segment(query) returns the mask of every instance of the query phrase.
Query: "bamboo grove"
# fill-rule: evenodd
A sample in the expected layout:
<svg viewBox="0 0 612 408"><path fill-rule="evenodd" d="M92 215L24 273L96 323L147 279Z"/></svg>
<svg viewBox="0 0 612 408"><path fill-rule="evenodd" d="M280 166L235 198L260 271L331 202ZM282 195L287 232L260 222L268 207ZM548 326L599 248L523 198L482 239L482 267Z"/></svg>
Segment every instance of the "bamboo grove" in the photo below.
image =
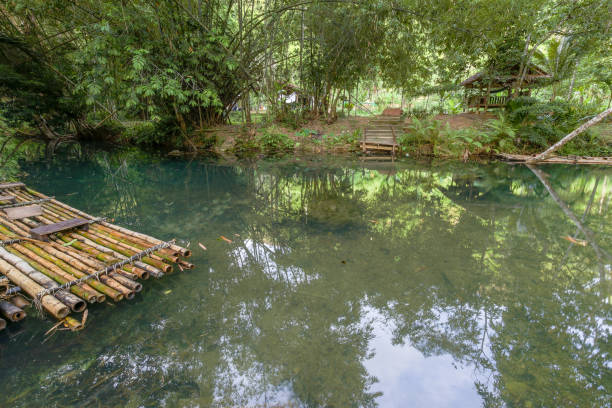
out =
<svg viewBox="0 0 612 408"><path fill-rule="evenodd" d="M134 1L10 0L0 5L0 95L7 128L28 122L49 140L68 135L97 138L99 125L116 121L152 120L168 133L182 136L187 146L192 130L227 121L231 111L241 106L248 126L252 103L264 103L273 114L278 108L278 90L290 82L312 97L307 114L334 120L338 101L365 83L380 83L411 96L435 89L451 89L458 79L475 69L486 69L492 74L507 67L508 63L519 61L523 69L537 58L540 45L570 37L574 54L589 60L589 75L609 87L609 67L605 64L610 44L610 15L612 8L609 0L486 1L478 0L390 0L370 1L348 0L138 0ZM554 79L562 80L576 71L565 66Z"/></svg>

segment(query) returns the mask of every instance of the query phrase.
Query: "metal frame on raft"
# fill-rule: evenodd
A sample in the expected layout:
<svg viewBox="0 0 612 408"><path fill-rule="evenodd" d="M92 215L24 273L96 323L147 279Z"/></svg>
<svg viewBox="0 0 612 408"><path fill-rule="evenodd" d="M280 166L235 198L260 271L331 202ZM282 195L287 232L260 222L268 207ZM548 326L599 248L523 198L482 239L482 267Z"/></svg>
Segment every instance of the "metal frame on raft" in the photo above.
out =
<svg viewBox="0 0 612 408"><path fill-rule="evenodd" d="M175 264L180 270L191 269L195 266L184 259L191 255L191 251L176 245L174 240L164 241L108 223L104 218L97 218L29 188L24 183L0 183L0 331L7 327L7 322L18 322L27 316L25 310L32 302L40 313L51 315L68 329L77 330L83 328L87 313L83 314L82 322L74 318L69 314L86 312L88 304L105 302L107 298L117 302L131 298L142 289L141 281L151 278L160 278L172 272Z"/></svg>

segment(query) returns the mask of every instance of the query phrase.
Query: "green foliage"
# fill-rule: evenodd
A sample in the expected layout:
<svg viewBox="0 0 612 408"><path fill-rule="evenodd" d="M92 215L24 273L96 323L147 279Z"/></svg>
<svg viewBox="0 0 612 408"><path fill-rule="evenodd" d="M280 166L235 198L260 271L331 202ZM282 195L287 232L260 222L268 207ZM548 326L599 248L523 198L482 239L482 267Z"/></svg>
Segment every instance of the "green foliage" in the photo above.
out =
<svg viewBox="0 0 612 408"><path fill-rule="evenodd" d="M318 131L306 128L303 128L295 133L295 136L298 138L302 139L313 136L318 134Z"/></svg>
<svg viewBox="0 0 612 408"><path fill-rule="evenodd" d="M544 102L532 98L522 97L510 102L507 107L508 121L517 128L516 133L519 147L530 150L546 148L559 140L597 113L597 106L578 106L564 101ZM562 149L561 153L573 152L586 155L605 150L605 142L598 137L592 130L588 130ZM584 150L587 140L594 142L591 149Z"/></svg>
<svg viewBox="0 0 612 408"><path fill-rule="evenodd" d="M322 136L321 140L324 145L329 148L343 147L347 145L353 147L355 147L361 137L361 129L356 129L352 131L346 130L341 132L338 136L333 133L330 133Z"/></svg>
<svg viewBox="0 0 612 408"><path fill-rule="evenodd" d="M24 124L34 126L44 118L47 125L60 131L66 131L70 125L82 117L84 111L82 101L79 95L71 95L65 91L65 85L55 77L54 73L47 68L39 61L23 58L9 58L0 63L0 109L3 113L5 123L8 127L17 128ZM5 46L0 39L0 54Z"/></svg>
<svg viewBox="0 0 612 408"><path fill-rule="evenodd" d="M155 122L151 121L146 121L132 122L127 124L121 133L120 140L124 143L145 147L180 147L181 145L179 134L180 133L173 118L169 117Z"/></svg>
<svg viewBox="0 0 612 408"><path fill-rule="evenodd" d="M246 133L235 139L232 151L239 156L248 156L252 155L256 153L260 150L260 145L255 137L248 133Z"/></svg>
<svg viewBox="0 0 612 408"><path fill-rule="evenodd" d="M267 154L273 154L284 153L292 151L295 147L295 142L287 135L279 132L274 129L266 128L258 135L257 140L263 151Z"/></svg>
<svg viewBox="0 0 612 408"><path fill-rule="evenodd" d="M415 117L409 127L410 131L399 138L398 143L402 146L406 147L412 144L416 144L418 146L426 144L432 144L434 151L436 146L439 142L442 129L440 122L431 118L419 119Z"/></svg>
<svg viewBox="0 0 612 408"><path fill-rule="evenodd" d="M513 125L508 120L507 116L503 113L496 119L492 119L486 122L485 126L487 131L488 138L487 143L492 143L495 150L507 153L511 153L516 150L515 139L516 135L516 131Z"/></svg>
<svg viewBox="0 0 612 408"><path fill-rule="evenodd" d="M85 125L84 119L100 121L109 115L122 122L140 121L167 122L170 132L136 129L129 139L146 144L174 144L179 132L184 141L188 135L211 124L226 122L237 105L245 111L255 102L266 105L267 117L297 130L306 118L326 117L328 122L335 120L337 106L360 111L366 99L377 101L376 112L391 101L379 92L381 87L391 88L404 98L425 94L438 95L440 104L411 112L418 120L434 112L459 113L461 106L456 84L472 69L485 70L488 75L503 75L518 64L538 62L551 69L556 89L572 74L577 73L576 86L570 85L568 95L577 90L601 105L604 92L612 100L609 76L609 14L605 2L590 0L567 1L499 0L483 6L481 1L443 2L413 0L342 3L315 0L296 7L292 0L242 1L219 0L200 2L181 0L166 2L147 0L120 2L109 0L84 1L8 0L0 13L0 106L11 126L25 120L31 124L42 117L53 128L68 132ZM300 96L290 107L279 98L279 90L290 85ZM579 57L585 68L575 69ZM548 52L533 50L543 44Z"/></svg>

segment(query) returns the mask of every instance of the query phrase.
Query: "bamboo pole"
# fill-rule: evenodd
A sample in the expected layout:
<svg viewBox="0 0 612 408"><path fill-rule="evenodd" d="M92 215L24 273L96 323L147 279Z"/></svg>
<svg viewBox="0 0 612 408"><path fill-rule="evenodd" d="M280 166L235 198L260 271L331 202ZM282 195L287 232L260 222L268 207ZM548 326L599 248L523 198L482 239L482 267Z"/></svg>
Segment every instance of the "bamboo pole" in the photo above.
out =
<svg viewBox="0 0 612 408"><path fill-rule="evenodd" d="M96 283L96 279L90 278L86 282L96 289L107 295L116 302L122 300L122 295L130 300L133 296L133 292L121 285L116 281L106 276L103 275L98 278L102 284ZM61 252L57 251L50 247L47 253L38 247L34 246L31 248L39 255L78 278L82 278L88 275L76 267L77 261L73 259L67 258Z"/></svg>
<svg viewBox="0 0 612 408"><path fill-rule="evenodd" d="M8 302L9 301L0 300L0 313L6 318L13 322L17 322L22 320L28 315L24 311L12 303Z"/></svg>
<svg viewBox="0 0 612 408"><path fill-rule="evenodd" d="M77 280L73 276L68 274L26 248L15 244L12 250L9 247L9 251L18 256L22 257L36 269L54 280L61 285L68 283L70 281ZM78 285L70 287L70 291L75 295L85 300L90 303L94 303L104 301L104 296L91 288L91 291ZM98 295L102 298L103 299L99 299Z"/></svg>
<svg viewBox="0 0 612 408"><path fill-rule="evenodd" d="M67 272L70 275L76 278L80 278L86 275L68 265L62 263L46 251L35 245L29 242L23 242L23 246L27 247L25 253L29 255L33 252L34 256L34 260L41 266L52 273L56 277L71 280L76 280L65 275L62 270ZM96 301L101 302L105 301L105 295L117 302L123 299L121 292L104 283L94 279L90 279L86 281L87 286L85 289L92 289L92 293L96 296ZM70 288L75 295L80 296L92 303L92 299L88 296L83 297L80 293L74 293L80 289L72 289L79 286L74 286ZM10 232L4 229L0 224L0 231ZM14 236L13 233L8 236ZM44 242L40 244L46 245Z"/></svg>
<svg viewBox="0 0 612 408"><path fill-rule="evenodd" d="M33 280L24 274L12 265L0 258L0 271L13 282L21 287L29 296L36 297L38 293L42 292L45 289ZM53 296L49 295L44 295L40 300L42 305L45 310L58 319L62 319L70 313L70 309Z"/></svg>
<svg viewBox="0 0 612 408"><path fill-rule="evenodd" d="M24 309L30 306L30 302L26 300L23 296L19 295L16 295L12 297L11 296L10 301L18 307L22 309Z"/></svg>
<svg viewBox="0 0 612 408"><path fill-rule="evenodd" d="M69 233L67 237L80 241L89 247L93 248L98 251L105 254L109 254L119 259L123 260L128 258L128 257L96 243L82 236L75 233ZM134 265L140 268L149 272L152 277L159 278L164 277L164 273L160 270L150 265L148 265L140 261L135 261Z"/></svg>
<svg viewBox="0 0 612 408"><path fill-rule="evenodd" d="M17 256L0 247L0 256L4 261L8 262L38 284L46 289L55 288L59 286L57 283L47 276L37 271L26 262ZM55 297L63 303L71 308L71 311L80 312L86 309L86 302L71 293L62 290L55 293Z"/></svg>
<svg viewBox="0 0 612 408"><path fill-rule="evenodd" d="M195 265L191 263L181 260L179 260L178 265L179 265L184 269L194 269L195 267Z"/></svg>
<svg viewBox="0 0 612 408"><path fill-rule="evenodd" d="M4 330L5 329L7 324L5 320L1 318L0 319L0 331Z"/></svg>
<svg viewBox="0 0 612 408"><path fill-rule="evenodd" d="M82 323L82 322L69 316L67 316L63 321L64 325L72 331L79 331L83 329L84 327Z"/></svg>
<svg viewBox="0 0 612 408"><path fill-rule="evenodd" d="M117 246L125 249L131 253L131 255L141 252L147 248L140 248L132 246L114 239L113 237L102 235L93 229L89 231L92 235L109 242ZM163 258L157 255L155 251L148 257L155 261L156 261L157 265L152 265L158 267L167 273L172 272L172 266L165 263ZM178 262L178 257L175 261L169 261L172 262ZM165 256L169 259L171 257Z"/></svg>

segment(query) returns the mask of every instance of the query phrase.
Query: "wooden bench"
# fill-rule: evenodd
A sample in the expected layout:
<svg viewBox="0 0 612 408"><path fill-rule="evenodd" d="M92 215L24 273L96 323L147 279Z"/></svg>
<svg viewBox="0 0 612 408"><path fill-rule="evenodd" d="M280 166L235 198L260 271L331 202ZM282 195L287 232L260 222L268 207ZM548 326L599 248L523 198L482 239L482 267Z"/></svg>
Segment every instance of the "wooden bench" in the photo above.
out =
<svg viewBox="0 0 612 408"><path fill-rule="evenodd" d="M86 230L89 226L89 220L84 219L80 218L71 219L52 224L45 225L34 228L30 230L30 234L32 238L42 241L48 241L48 235L66 230L80 227Z"/></svg>

